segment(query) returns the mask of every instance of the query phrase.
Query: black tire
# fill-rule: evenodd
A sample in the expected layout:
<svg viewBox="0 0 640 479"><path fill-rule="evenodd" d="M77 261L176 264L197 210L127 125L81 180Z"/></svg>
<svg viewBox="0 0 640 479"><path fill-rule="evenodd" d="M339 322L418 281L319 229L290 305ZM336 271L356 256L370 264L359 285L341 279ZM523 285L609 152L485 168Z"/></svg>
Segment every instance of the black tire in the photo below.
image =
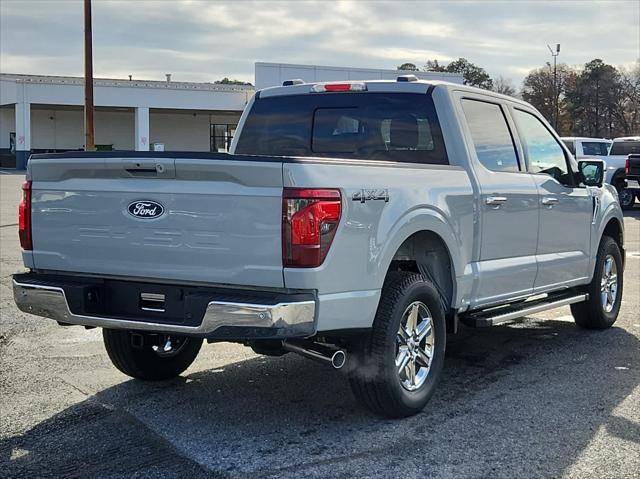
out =
<svg viewBox="0 0 640 479"><path fill-rule="evenodd" d="M172 336L172 340L180 344L173 353L165 354L159 353L153 350L153 335L142 335L142 344L134 346L131 335L132 331L122 330L103 329L103 341L109 357L116 368L125 374L137 379L148 380L164 380L176 377L188 368L193 362L197 356L202 344L202 339Z"/></svg>
<svg viewBox="0 0 640 479"><path fill-rule="evenodd" d="M615 323L620 309L623 290L623 266L622 257L619 246L611 237L603 236L598 249L593 277L591 282L585 290L589 294L589 298L586 302L571 304L571 311L577 325L582 328L589 329L605 329L610 327ZM613 307L609 312L606 311L601 299L601 283L605 266L605 261L608 256L612 257L615 264L617 276L617 288L615 300Z"/></svg>
<svg viewBox="0 0 640 479"><path fill-rule="evenodd" d="M622 209L624 210L628 210L633 208L635 203L635 196L632 190L624 188L618 192L619 201Z"/></svg>
<svg viewBox="0 0 640 479"><path fill-rule="evenodd" d="M406 417L420 412L426 405L433 394L441 376L444 360L446 340L446 327L445 314L437 290L431 283L424 280L421 275L410 272L390 272L385 281L379 306L375 317L372 331L359 346L349 369L349 380L354 394L359 401L374 413L391 418ZM432 333L434 337L433 351L430 368L423 384L417 390L409 391L403 385L395 364L396 358L396 340L403 315L409 306L416 301L423 303L431 314Z"/></svg>

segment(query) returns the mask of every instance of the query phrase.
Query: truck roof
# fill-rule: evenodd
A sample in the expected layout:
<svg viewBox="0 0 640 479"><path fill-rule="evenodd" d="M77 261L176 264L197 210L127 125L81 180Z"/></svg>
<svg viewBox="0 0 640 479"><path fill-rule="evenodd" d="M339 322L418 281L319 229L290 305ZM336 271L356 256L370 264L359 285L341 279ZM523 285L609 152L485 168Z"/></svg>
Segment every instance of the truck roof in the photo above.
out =
<svg viewBox="0 0 640 479"><path fill-rule="evenodd" d="M614 138L613 141L614 142L635 141L640 141L640 136L630 136L626 137L622 137Z"/></svg>
<svg viewBox="0 0 640 479"><path fill-rule="evenodd" d="M611 143L612 140L604 138L586 137L575 137L567 136L565 137L561 137L562 140L569 140L590 141L594 141Z"/></svg>
<svg viewBox="0 0 640 479"><path fill-rule="evenodd" d="M434 87L442 88L453 91L466 91L495 97L499 99L505 100L529 106L529 104L517 98L475 87L461 84L438 80L423 80L419 79L411 80L399 80L403 77L415 77L412 75L400 75L397 80L349 80L324 82L296 83L284 86L279 86L262 89L256 92L256 99L277 96L311 94L314 86L318 85L335 84L365 84L368 92L393 92L426 93L429 88ZM289 80L293 82L297 82L300 80Z"/></svg>

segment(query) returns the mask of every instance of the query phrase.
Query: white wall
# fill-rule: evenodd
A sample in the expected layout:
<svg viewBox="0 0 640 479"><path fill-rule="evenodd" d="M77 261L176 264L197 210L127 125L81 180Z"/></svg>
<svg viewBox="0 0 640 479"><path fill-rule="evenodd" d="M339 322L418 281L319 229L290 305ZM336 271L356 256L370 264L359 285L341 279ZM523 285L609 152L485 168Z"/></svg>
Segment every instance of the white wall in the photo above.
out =
<svg viewBox="0 0 640 479"><path fill-rule="evenodd" d="M210 148L209 118L209 114L192 114L156 112L151 111L150 115L149 138L150 143L164 143L165 150L170 151L203 151L208 152Z"/></svg>
<svg viewBox="0 0 640 479"><path fill-rule="evenodd" d="M150 116L150 142L165 143L165 150L184 151L200 151L208 152L210 148L210 124L237 124L240 114L230 114L188 113L151 111ZM84 126L83 111L79 109L53 109L31 108L32 149L82 149L84 144ZM112 144L115 150L134 150L134 117L133 110L128 111L96 111L94 116L95 132L95 143L99 145ZM0 108L0 149L9 148L9 132L15 132L15 112L13 106Z"/></svg>
<svg viewBox="0 0 640 479"><path fill-rule="evenodd" d="M0 78L0 105L6 105L16 103L17 99L17 85L15 81L7 79Z"/></svg>
<svg viewBox="0 0 640 479"><path fill-rule="evenodd" d="M118 150L134 150L135 122L134 107L139 111L150 109L149 142L164 142L166 150L198 151L208 152L210 148L210 123L236 124L244 107L255 91L250 86L231 86L202 83L112 80L98 79L94 83L95 116L95 144L100 145L111 145ZM16 116L14 104L30 107L30 134L25 149L48 150L82 149L84 145L84 121L82 107L84 99L82 78L0 74L0 149L9 148L9 132L16 132Z"/></svg>
<svg viewBox="0 0 640 479"><path fill-rule="evenodd" d="M84 144L84 119L82 110L48 110L32 108L31 115L32 135L32 149L82 149ZM96 111L94 116L95 134L95 143L99 145L106 144L112 144L114 149L125 150L133 150L134 130L134 120L132 111Z"/></svg>
<svg viewBox="0 0 640 479"><path fill-rule="evenodd" d="M254 93L251 87L220 86L201 83L161 82L142 82L119 80L106 80L96 79L94 87L94 106L117 107L141 107L174 109L207 110L241 111ZM30 80L15 79L5 74L0 80L0 104L10 104L21 100L32 104L80 106L84 105L84 87L80 78L68 77L56 77L24 76ZM19 95L22 99L18 100Z"/></svg>
<svg viewBox="0 0 640 479"><path fill-rule="evenodd" d="M462 84L463 78L461 74L433 72L415 72L392 70L340 67L311 65L282 64L257 62L255 66L255 82L256 90L276 86L281 86L284 80L301 79L307 82L316 82L350 80L395 80L399 75L408 74L414 74L420 79L446 81Z"/></svg>
<svg viewBox="0 0 640 479"><path fill-rule="evenodd" d="M9 140L10 132L15 132L15 108L12 104L12 106L5 106L0 108L0 149L7 149L10 147Z"/></svg>
<svg viewBox="0 0 640 479"><path fill-rule="evenodd" d="M113 112L97 111L94 119L95 137L95 143L98 145L109 144L113 144L113 148L119 150L134 150L134 115L133 111L121 111Z"/></svg>
<svg viewBox="0 0 640 479"><path fill-rule="evenodd" d="M193 151L208 152L210 148L210 124L238 124L240 114L217 114L166 112L151 111L150 116L150 143L164 143L166 151Z"/></svg>

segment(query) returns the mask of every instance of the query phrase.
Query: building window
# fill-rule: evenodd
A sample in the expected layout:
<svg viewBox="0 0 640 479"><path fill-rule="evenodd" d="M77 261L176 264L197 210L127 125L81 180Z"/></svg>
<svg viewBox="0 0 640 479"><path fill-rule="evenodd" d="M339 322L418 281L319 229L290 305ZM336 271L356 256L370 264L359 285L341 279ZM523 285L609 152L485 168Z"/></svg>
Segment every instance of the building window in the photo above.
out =
<svg viewBox="0 0 640 479"><path fill-rule="evenodd" d="M237 125L233 124L210 124L210 152L228 152L236 129Z"/></svg>

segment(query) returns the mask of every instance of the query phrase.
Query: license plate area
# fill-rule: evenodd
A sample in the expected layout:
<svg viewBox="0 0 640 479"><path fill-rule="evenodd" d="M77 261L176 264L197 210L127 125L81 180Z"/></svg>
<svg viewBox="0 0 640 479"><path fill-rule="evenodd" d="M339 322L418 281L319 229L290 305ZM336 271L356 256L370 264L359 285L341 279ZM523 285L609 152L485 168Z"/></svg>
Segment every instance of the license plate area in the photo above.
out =
<svg viewBox="0 0 640 479"><path fill-rule="evenodd" d="M104 313L110 317L127 317L135 320L161 322L186 325L198 325L206 307L206 301L193 302L193 293L192 288L169 285L119 281L115 280L105 280L103 288L105 301ZM199 316L193 317L199 312Z"/></svg>
<svg viewBox="0 0 640 479"><path fill-rule="evenodd" d="M89 281L84 283L73 281L65 282L63 287L71 312L78 315L98 316L144 322L151 322L189 326L199 326L201 322L208 304L212 297L212 293L197 287L158 284L105 279Z"/></svg>

